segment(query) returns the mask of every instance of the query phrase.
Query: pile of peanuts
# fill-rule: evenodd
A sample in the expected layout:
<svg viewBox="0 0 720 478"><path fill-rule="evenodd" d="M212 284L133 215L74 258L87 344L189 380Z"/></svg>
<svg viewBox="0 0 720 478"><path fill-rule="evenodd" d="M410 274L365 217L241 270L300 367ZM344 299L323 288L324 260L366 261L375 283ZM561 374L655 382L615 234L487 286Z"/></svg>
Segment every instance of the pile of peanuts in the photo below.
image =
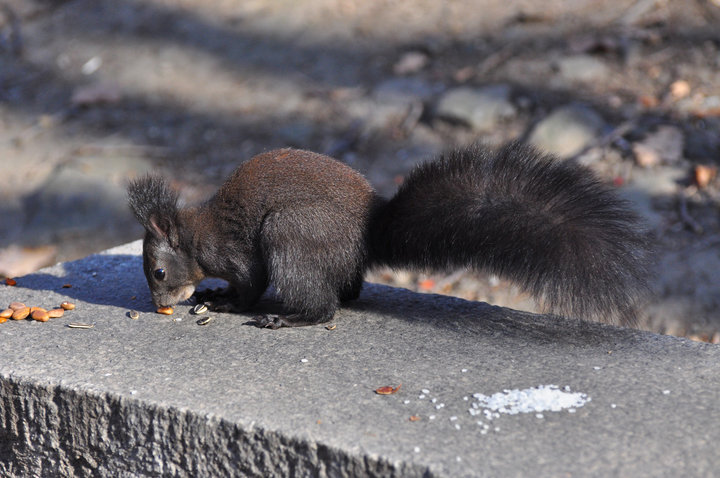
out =
<svg viewBox="0 0 720 478"><path fill-rule="evenodd" d="M61 318L66 310L74 310L75 304L66 301L61 303L59 308L49 310L39 307L32 306L30 307L20 302L12 302L8 307L0 313L0 323L5 323L8 319L19 320L23 320L28 318L42 322L46 322L51 318Z"/></svg>

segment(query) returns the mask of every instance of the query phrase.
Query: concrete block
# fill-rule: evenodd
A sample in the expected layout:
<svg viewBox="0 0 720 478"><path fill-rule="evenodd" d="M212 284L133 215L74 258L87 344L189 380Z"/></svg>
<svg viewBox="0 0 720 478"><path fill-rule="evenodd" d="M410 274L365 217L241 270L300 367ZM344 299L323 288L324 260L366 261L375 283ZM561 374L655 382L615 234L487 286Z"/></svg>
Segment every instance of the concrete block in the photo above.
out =
<svg viewBox="0 0 720 478"><path fill-rule="evenodd" d="M0 286L0 306L15 300L48 308L70 299L78 308L46 323L12 320L0 325L0 476L329 476L710 476L720 470L720 346L603 325L524 313L483 304L368 284L359 300L338 312L333 331L322 326L272 331L247 325L252 315L215 314L208 326L197 325L188 305L179 305L171 318L154 313L141 267L139 241L76 262L61 264L18 279L17 287ZM488 396L508 390L529 390L545 384L583 394L591 400L575 409L511 414L474 407L476 392ZM379 386L402 386L394 395L376 395ZM268 296L259 308L274 311L282 306ZM72 321L95 324L91 329L67 328ZM126 316L131 309L141 312L138 321Z"/></svg>

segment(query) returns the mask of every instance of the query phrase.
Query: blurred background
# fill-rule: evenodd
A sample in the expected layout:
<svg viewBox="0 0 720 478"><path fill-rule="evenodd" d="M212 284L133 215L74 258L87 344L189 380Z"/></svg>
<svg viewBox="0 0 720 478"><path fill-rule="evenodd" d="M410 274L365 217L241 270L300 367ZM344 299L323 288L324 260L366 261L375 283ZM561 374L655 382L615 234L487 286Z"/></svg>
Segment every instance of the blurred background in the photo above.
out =
<svg viewBox="0 0 720 478"><path fill-rule="evenodd" d="M444 0L0 0L0 276L17 277L58 261L70 260L139 238L143 233L127 209L124 188L127 179L151 171L170 177L188 205L206 199L239 163L274 147L292 146L330 154L364 173L382 195L390 195L411 167L453 146L481 140L493 146L511 139L526 140L565 158L588 165L629 199L645 218L659 242L655 294L643 313L641 328L720 344L720 191L716 172L720 158L720 0L558 0L552 1ZM536 311L533 302L501 279L461 271L448 275L379 271L373 272L367 280Z"/></svg>

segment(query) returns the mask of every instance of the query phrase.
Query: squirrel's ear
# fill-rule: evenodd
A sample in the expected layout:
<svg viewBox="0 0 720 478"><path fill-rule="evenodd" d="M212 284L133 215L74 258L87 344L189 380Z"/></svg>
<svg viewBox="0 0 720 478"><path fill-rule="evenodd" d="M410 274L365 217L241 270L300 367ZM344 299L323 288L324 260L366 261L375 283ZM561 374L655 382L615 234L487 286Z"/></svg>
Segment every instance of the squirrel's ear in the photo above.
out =
<svg viewBox="0 0 720 478"><path fill-rule="evenodd" d="M156 237L165 239L174 247L177 243L178 193L171 188L165 179L155 176L146 176L130 182L128 186L128 195L130 208L138 220L150 234Z"/></svg>

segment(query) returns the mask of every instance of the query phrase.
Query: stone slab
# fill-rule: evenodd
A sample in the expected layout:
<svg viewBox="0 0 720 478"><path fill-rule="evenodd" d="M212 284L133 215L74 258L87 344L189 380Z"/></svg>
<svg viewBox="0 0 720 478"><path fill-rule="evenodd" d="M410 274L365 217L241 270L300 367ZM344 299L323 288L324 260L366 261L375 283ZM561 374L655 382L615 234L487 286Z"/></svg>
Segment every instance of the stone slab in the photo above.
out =
<svg viewBox="0 0 720 478"><path fill-rule="evenodd" d="M272 331L247 325L251 315L216 314L208 326L197 325L188 305L179 305L173 318L154 314L141 268L139 241L76 262L61 264L18 279L17 287L0 286L0 306L15 300L48 308L70 299L78 308L48 322L10 321L0 325L0 476L683 476L711 476L720 469L720 346L614 327L524 313L479 303L368 284L359 300L337 313L334 331L322 326ZM586 394L592 400L573 411L503 414L491 420L469 414L474 392L489 395L508 389L523 389L552 384ZM393 395L376 395L378 386L403 386ZM93 329L68 329L69 322L93 323ZM272 311L281 306L270 297L260 307ZM141 312L138 321L126 316L130 308Z"/></svg>

